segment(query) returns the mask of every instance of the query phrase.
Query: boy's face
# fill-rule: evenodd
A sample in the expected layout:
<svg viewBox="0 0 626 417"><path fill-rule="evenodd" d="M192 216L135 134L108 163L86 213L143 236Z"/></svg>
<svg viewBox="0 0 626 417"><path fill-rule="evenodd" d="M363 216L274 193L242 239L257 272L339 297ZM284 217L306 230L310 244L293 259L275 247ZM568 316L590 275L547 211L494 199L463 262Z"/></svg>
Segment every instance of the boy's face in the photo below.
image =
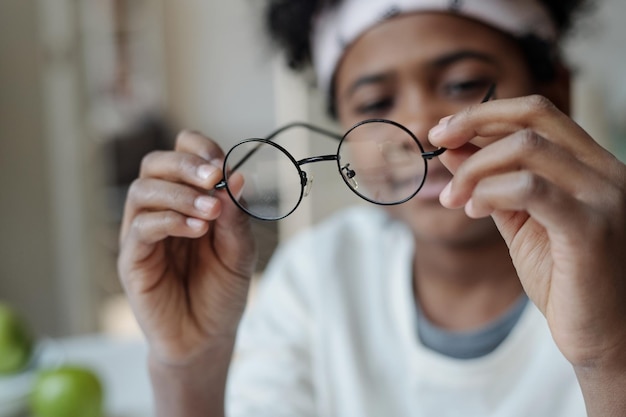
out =
<svg viewBox="0 0 626 417"><path fill-rule="evenodd" d="M497 83L496 96L500 98L522 96L537 92L521 50L513 39L491 28L469 19L441 13L416 13L390 19L369 30L347 49L337 69L335 81L336 101L340 121L345 129L364 119L373 118L385 118L401 123L414 133L428 151L434 148L427 142L428 132L440 119L481 101L491 83ZM454 244L475 244L499 237L491 219L471 220L462 211L442 208L437 197L452 176L435 157L429 164L426 182L416 197L406 203L387 209L395 216L407 222L418 238L429 241Z"/></svg>

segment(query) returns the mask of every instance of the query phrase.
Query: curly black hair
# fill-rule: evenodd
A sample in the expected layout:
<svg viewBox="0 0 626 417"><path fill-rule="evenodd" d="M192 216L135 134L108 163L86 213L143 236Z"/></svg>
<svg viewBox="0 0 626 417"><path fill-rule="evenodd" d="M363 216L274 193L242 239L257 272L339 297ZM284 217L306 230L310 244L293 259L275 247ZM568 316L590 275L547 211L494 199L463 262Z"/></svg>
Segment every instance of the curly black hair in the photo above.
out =
<svg viewBox="0 0 626 417"><path fill-rule="evenodd" d="M311 49L309 37L312 26L313 16L317 10L330 6L334 6L342 2L340 0L268 0L265 13L265 25L270 38L285 52L289 67L295 70L303 69L311 63ZM590 0L540 0L548 10L556 26L560 37L564 36L572 27L577 14L589 8Z"/></svg>
<svg viewBox="0 0 626 417"><path fill-rule="evenodd" d="M303 70L311 64L311 55L310 34L312 27L314 14L321 9L338 5L342 0L267 0L265 12L265 26L270 38L278 48L284 51L288 66L294 70ZM534 78L538 81L550 81L556 74L556 63L559 56L558 45L551 45L533 36L527 36L518 40ZM592 5L592 0L540 0L550 13L558 32L559 39L563 39L571 30L579 14L588 11ZM334 103L330 96L329 111L334 116Z"/></svg>

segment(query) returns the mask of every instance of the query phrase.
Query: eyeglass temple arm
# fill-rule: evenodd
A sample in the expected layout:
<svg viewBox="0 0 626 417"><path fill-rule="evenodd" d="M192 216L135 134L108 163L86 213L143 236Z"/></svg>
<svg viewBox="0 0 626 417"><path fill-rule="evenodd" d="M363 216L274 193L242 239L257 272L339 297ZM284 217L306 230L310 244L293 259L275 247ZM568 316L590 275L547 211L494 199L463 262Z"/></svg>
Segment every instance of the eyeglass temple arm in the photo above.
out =
<svg viewBox="0 0 626 417"><path fill-rule="evenodd" d="M303 122L292 122L281 127L270 133L265 139L268 140L272 140L277 135L286 130L296 127L302 127L337 140L341 140L343 136L311 124ZM259 144L246 154L236 165L232 167L232 171L235 171L253 155L258 150L261 145ZM440 155L448 149L443 147L434 151L421 153L423 158L429 160ZM480 103L484 103L490 100L494 95L496 87L494 82L489 88L485 96ZM222 180L214 187L217 189L222 189L226 187L226 181Z"/></svg>
<svg viewBox="0 0 626 417"><path fill-rule="evenodd" d="M267 140L271 140L277 135L288 129L296 127L302 127L336 140L340 140L344 137L341 135L336 133L305 122L293 122L285 125L277 129L269 134L265 139Z"/></svg>
<svg viewBox="0 0 626 417"><path fill-rule="evenodd" d="M303 122L292 122L281 127L270 133L265 139L270 141L276 136L286 130L296 127L302 127L334 139L341 140L342 136L328 130L318 127L314 125ZM259 148L262 144L259 144L246 154L232 169L234 171L249 159Z"/></svg>
<svg viewBox="0 0 626 417"><path fill-rule="evenodd" d="M425 159L429 160L442 154L448 149L442 147L434 151L426 152L422 153L422 157ZM481 104L486 102L493 98L494 96L496 85L494 82L489 88L485 96L481 101Z"/></svg>
<svg viewBox="0 0 626 417"><path fill-rule="evenodd" d="M270 133L265 139L271 141L276 136L286 130L296 127L302 127L336 140L341 140L342 136L333 132L305 122L292 122L277 129ZM259 144L251 150L235 165L230 170L234 172L250 158L260 148L261 144ZM222 189L226 187L226 182L223 178L215 187L215 189Z"/></svg>

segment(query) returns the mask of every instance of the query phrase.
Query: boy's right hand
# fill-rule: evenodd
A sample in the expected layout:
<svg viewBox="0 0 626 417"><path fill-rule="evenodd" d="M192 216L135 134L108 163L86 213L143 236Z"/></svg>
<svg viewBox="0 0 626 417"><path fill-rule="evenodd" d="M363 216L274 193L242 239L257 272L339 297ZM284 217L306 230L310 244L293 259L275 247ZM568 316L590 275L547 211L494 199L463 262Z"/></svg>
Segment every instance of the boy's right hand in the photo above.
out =
<svg viewBox="0 0 626 417"><path fill-rule="evenodd" d="M225 190L213 192L214 187L222 178L223 151L211 140L197 133L185 131L178 136L174 151L158 151L148 154L143 160L139 177L130 188L125 207L120 239L121 250L118 261L118 271L134 313L149 342L152 358L165 365L185 366L223 342L232 343L245 305L251 276L254 269L256 250L250 228L249 217L234 204ZM233 175L229 180L229 187L235 194L244 186L241 176Z"/></svg>

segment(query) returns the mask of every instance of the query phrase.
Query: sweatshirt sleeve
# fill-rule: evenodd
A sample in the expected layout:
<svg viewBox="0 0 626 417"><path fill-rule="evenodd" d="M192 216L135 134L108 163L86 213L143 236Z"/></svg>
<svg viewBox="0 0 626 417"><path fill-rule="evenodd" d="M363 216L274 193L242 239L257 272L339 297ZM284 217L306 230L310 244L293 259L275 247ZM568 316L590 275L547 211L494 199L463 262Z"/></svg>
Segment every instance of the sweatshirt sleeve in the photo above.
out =
<svg viewBox="0 0 626 417"><path fill-rule="evenodd" d="M307 280L307 270L294 246L290 245L288 251L281 249L273 257L245 314L239 329L236 348L228 379L226 399L226 413L228 417L304 417L316 415L312 368L312 345L313 321L311 315L310 289L305 287Z"/></svg>

